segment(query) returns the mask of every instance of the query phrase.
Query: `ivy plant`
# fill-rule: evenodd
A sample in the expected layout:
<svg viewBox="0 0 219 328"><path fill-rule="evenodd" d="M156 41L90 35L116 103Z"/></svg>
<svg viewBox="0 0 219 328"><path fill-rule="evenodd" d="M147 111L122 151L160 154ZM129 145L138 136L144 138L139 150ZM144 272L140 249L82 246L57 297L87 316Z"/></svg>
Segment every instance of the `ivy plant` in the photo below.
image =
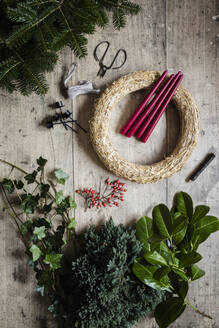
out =
<svg viewBox="0 0 219 328"><path fill-rule="evenodd" d="M136 227L136 233L137 239L142 243L142 255L135 260L132 268L134 275L143 283L148 286L157 290L168 291L169 297L157 306L155 310L155 319L160 328L166 328L180 316L184 311L187 305L189 305L202 314L206 316L193 306L186 298L189 288L189 284L193 281L201 278L206 273L196 264L203 258L198 251L199 245L205 241L211 234L219 230L219 221L216 217L208 215L209 207L205 205L199 205L194 208L192 199L186 192L179 192L175 198L174 205L170 211L165 204L159 204L153 208L152 218L145 216L138 221Z"/></svg>

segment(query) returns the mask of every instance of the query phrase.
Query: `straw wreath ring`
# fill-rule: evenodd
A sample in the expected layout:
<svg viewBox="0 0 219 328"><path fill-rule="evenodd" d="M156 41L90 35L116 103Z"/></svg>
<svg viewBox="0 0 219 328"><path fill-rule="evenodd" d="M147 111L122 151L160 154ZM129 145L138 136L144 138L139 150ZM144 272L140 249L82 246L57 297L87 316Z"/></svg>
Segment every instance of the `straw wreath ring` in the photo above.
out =
<svg viewBox="0 0 219 328"><path fill-rule="evenodd" d="M161 76L160 72L154 71L138 71L120 78L106 89L95 105L93 118L90 122L90 135L93 146L98 156L108 169L116 175L138 183L148 183L155 182L164 178L167 178L177 172L183 167L196 145L200 126L200 121L199 112L189 92L180 85L172 99L179 113L180 119L180 134L175 149L170 155L160 162L149 165L138 165L121 158L117 150L114 149L109 137L108 128L109 130L109 120L111 112L120 99L130 93L148 87L156 81Z"/></svg>

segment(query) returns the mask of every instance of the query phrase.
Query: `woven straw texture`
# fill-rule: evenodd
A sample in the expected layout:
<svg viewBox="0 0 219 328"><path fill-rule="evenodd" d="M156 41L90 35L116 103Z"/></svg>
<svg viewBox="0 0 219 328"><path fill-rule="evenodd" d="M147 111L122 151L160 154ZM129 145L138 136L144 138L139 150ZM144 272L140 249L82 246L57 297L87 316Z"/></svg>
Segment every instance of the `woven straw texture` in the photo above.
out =
<svg viewBox="0 0 219 328"><path fill-rule="evenodd" d="M200 119L199 112L193 101L192 97L188 91L180 85L172 100L179 112L180 120L180 132L176 147L172 153L162 161L149 165L137 165L121 158L117 150L113 147L109 137L109 120L111 112L120 99L130 93L140 89L149 87L160 77L161 73L156 71L137 71L120 78L107 88L95 104L94 113L93 117L90 122L90 138L96 153L107 168L116 175L138 183L148 183L155 182L164 178L167 178L177 172L183 167L196 145L200 126Z"/></svg>

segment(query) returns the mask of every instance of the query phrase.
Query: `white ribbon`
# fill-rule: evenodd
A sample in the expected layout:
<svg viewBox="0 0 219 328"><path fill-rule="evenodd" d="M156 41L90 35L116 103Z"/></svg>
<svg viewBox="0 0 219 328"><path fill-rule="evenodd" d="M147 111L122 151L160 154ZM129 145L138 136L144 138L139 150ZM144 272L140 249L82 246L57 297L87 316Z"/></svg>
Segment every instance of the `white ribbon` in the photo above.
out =
<svg viewBox="0 0 219 328"><path fill-rule="evenodd" d="M82 94L95 93L100 93L100 89L96 88L96 87L92 82L88 81L82 81L78 83L80 84L73 86L67 86L68 82L70 79L75 69L76 65L76 63L73 63L70 67L66 77L64 81L64 86L65 86L68 98L70 98L72 99L77 96Z"/></svg>

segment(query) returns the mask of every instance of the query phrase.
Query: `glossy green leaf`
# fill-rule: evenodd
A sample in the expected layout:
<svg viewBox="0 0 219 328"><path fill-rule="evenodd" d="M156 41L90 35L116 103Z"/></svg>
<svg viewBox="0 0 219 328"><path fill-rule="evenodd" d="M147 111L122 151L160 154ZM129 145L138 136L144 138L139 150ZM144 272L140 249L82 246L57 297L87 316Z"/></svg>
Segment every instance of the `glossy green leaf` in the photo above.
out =
<svg viewBox="0 0 219 328"><path fill-rule="evenodd" d="M171 287L168 283L168 285L163 284L165 283L160 282L153 278L153 275L157 268L154 266L143 265L137 262L135 262L132 268L134 275L142 282L146 285L150 286L152 288L159 290L164 290L171 291L170 288Z"/></svg>
<svg viewBox="0 0 219 328"><path fill-rule="evenodd" d="M193 214L193 202L191 198L187 193L183 192L179 192L176 197L176 203L177 211L181 213L183 216L187 217L191 220L192 220Z"/></svg>
<svg viewBox="0 0 219 328"><path fill-rule="evenodd" d="M204 276L205 275L205 271L201 269L196 265L192 265L191 270L191 277L192 281L196 280Z"/></svg>
<svg viewBox="0 0 219 328"><path fill-rule="evenodd" d="M26 175L24 178L27 182L27 184L30 184L34 183L38 172L35 170L31 173Z"/></svg>
<svg viewBox="0 0 219 328"><path fill-rule="evenodd" d="M69 196L65 198L66 203L68 207L73 209L77 208L77 205L74 199L70 196Z"/></svg>
<svg viewBox="0 0 219 328"><path fill-rule="evenodd" d="M40 249L37 245L33 244L30 248L30 252L32 253L32 258L34 262L38 260L40 257L42 253Z"/></svg>
<svg viewBox="0 0 219 328"><path fill-rule="evenodd" d="M21 224L20 229L22 234L24 235L31 231L31 228L33 223L32 219L30 219Z"/></svg>
<svg viewBox="0 0 219 328"><path fill-rule="evenodd" d="M162 237L169 238L170 236L171 231L172 227L172 222L171 215L168 208L163 204L159 204L158 206L154 207L153 212L153 221L159 233Z"/></svg>
<svg viewBox="0 0 219 328"><path fill-rule="evenodd" d="M63 254L47 254L44 260L42 261L45 263L50 265L50 268L55 270L61 268L61 260L63 256Z"/></svg>
<svg viewBox="0 0 219 328"><path fill-rule="evenodd" d="M157 269L153 276L156 280L160 281L163 277L168 275L171 270L171 268L167 267L164 267Z"/></svg>
<svg viewBox="0 0 219 328"><path fill-rule="evenodd" d="M172 230L172 234L175 234L183 230L186 225L187 225L188 221L188 219L184 216L180 214L178 216L174 215L174 220Z"/></svg>
<svg viewBox="0 0 219 328"><path fill-rule="evenodd" d="M172 297L170 298L169 298L165 301L159 304L156 308L154 313L156 321L159 326L159 328L167 328L172 323L182 314L186 307L182 298L176 297Z"/></svg>
<svg viewBox="0 0 219 328"><path fill-rule="evenodd" d="M57 181L59 184L63 184L63 186L68 179L69 179L69 175L64 172L60 169L58 169L54 171L54 174L57 179Z"/></svg>
<svg viewBox="0 0 219 328"><path fill-rule="evenodd" d="M194 251L196 251L201 243L208 239L210 235L210 233L206 233L198 234L195 232L194 232L191 238L191 239L190 243L193 250Z"/></svg>
<svg viewBox="0 0 219 328"><path fill-rule="evenodd" d="M173 235L172 240L174 245L179 245L177 244L181 243L184 238L186 234L187 229L187 225L185 225L183 229Z"/></svg>
<svg viewBox="0 0 219 328"><path fill-rule="evenodd" d="M47 160L40 156L37 160L38 161L36 161L39 167L38 166L38 171L42 170L45 166L47 162Z"/></svg>
<svg viewBox="0 0 219 328"><path fill-rule="evenodd" d="M148 217L144 216L137 222L136 227L136 235L137 239L141 242L143 248L143 252L150 250L150 246L148 242L148 240L151 236L152 237L153 232L152 227L152 219L151 219Z"/></svg>
<svg viewBox="0 0 219 328"><path fill-rule="evenodd" d="M184 300L187 295L189 287L189 283L188 282L183 280L184 281L179 281L177 280L174 285L174 288L177 294Z"/></svg>
<svg viewBox="0 0 219 328"><path fill-rule="evenodd" d="M144 257L147 262L151 264L159 265L163 266L161 265L167 266L168 264L164 257L163 257L156 251L152 251L154 252L148 252L144 254Z"/></svg>
<svg viewBox="0 0 219 328"><path fill-rule="evenodd" d="M193 253L183 254L181 254L179 258L180 261L179 264L180 267L189 267L189 266L198 262L202 259L202 257L199 253L195 252L191 252Z"/></svg>
<svg viewBox="0 0 219 328"><path fill-rule="evenodd" d="M195 224L195 234L199 234L201 235L206 234L204 235L210 234L219 230L219 222L218 218L217 218L213 216L206 216L202 218L197 222Z"/></svg>
<svg viewBox="0 0 219 328"><path fill-rule="evenodd" d="M40 226L42 227L35 227L33 232L34 236L35 234L39 240L41 240L46 237L45 230L45 226Z"/></svg>
<svg viewBox="0 0 219 328"><path fill-rule="evenodd" d="M173 269L171 270L183 279L183 280L188 281L188 278L184 271L182 269L175 267L170 268Z"/></svg>
<svg viewBox="0 0 219 328"><path fill-rule="evenodd" d="M199 205L195 207L195 210L192 220L193 223L197 222L197 221L205 216L207 216L205 215L209 212L210 208L207 206L203 205Z"/></svg>

